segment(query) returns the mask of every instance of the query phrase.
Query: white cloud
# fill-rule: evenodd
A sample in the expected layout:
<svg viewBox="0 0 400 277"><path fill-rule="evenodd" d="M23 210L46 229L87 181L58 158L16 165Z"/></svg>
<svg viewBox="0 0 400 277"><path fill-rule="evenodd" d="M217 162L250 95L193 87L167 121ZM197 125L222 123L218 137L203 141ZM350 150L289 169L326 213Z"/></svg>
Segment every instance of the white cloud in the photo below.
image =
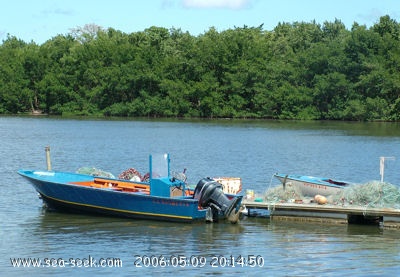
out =
<svg viewBox="0 0 400 277"><path fill-rule="evenodd" d="M377 20L381 16L383 15L383 12L380 10L376 8L369 10L368 13L358 14L358 17L362 19L363 21L367 21L367 22L371 23Z"/></svg>
<svg viewBox="0 0 400 277"><path fill-rule="evenodd" d="M67 9L55 8L53 9L46 9L41 11L41 16L49 16L56 15L71 16L75 15L75 12L71 9Z"/></svg>
<svg viewBox="0 0 400 277"><path fill-rule="evenodd" d="M161 4L161 8L164 9L166 9L173 8L175 4L173 0L163 0Z"/></svg>
<svg viewBox="0 0 400 277"><path fill-rule="evenodd" d="M238 9L247 8L250 4L250 0L182 0L182 3L185 8L201 8L205 9L210 8L221 8L234 9Z"/></svg>

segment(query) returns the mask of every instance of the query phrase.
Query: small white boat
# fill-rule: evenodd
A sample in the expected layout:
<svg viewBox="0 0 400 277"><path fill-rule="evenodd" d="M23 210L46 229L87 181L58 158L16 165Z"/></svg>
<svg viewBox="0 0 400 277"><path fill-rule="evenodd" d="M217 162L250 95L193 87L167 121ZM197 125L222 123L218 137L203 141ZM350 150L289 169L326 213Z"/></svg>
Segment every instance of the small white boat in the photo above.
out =
<svg viewBox="0 0 400 277"><path fill-rule="evenodd" d="M341 181L335 180L328 178L308 176L301 175L297 175L279 174L277 173L273 176L280 180L284 187L288 185L295 187L305 196L312 196L319 195L328 196L334 194L340 193L342 189L350 185L351 183L345 181Z"/></svg>

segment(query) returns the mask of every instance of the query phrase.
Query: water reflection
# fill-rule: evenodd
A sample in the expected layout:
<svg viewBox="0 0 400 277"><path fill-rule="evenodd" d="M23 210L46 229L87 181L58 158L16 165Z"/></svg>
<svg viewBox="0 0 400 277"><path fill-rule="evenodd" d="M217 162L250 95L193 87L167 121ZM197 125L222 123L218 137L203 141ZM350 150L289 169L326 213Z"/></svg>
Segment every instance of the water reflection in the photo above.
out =
<svg viewBox="0 0 400 277"><path fill-rule="evenodd" d="M325 130L331 132L333 131L339 134L355 136L366 136L389 137L400 137L400 122L354 122L332 121L297 121L263 120L255 119L257 120L235 119L236 120L228 119L219 119L215 120L167 120L171 123L177 122L180 123L192 123L201 124L218 127L219 128L223 127L230 128L250 128L248 129L260 128L278 130L307 131L313 130L321 132Z"/></svg>
<svg viewBox="0 0 400 277"><path fill-rule="evenodd" d="M167 253L172 254L182 252L182 242L185 246L185 251L192 253L208 253L215 248L216 243L219 250L231 246L245 230L245 226L238 224L233 225L227 222L221 222L217 224L193 223L195 224L180 224L165 222L149 221L97 216L67 214L55 212L43 211L40 217L26 224L37 228L27 229L26 237L36 237L36 240L57 241L67 247L72 241L74 245L110 245L114 244L121 245L125 243L135 244L135 251L142 250L148 252Z"/></svg>

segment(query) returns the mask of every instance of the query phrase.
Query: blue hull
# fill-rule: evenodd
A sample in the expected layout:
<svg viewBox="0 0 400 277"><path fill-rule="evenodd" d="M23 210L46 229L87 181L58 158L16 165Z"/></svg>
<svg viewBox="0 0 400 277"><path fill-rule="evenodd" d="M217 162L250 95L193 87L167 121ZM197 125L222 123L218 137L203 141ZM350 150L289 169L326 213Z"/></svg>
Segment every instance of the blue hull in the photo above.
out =
<svg viewBox="0 0 400 277"><path fill-rule="evenodd" d="M198 200L188 196L176 197L166 197L154 196L142 193L123 192L105 188L97 188L72 184L69 182L88 182L93 181L94 177L87 175L49 171L42 171L20 170L18 173L29 180L45 202L51 207L56 209L63 210L83 212L142 219L151 219L181 222L204 221L206 220L207 209L198 209L199 204Z"/></svg>

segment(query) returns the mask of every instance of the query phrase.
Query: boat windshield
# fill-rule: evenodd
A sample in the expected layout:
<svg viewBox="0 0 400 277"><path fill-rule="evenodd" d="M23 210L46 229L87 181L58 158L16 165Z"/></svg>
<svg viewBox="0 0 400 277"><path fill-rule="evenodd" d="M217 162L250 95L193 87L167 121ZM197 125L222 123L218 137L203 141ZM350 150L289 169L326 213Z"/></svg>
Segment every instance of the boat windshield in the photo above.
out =
<svg viewBox="0 0 400 277"><path fill-rule="evenodd" d="M169 177L169 155L167 154L154 154L150 156L150 168L152 173L152 177Z"/></svg>

